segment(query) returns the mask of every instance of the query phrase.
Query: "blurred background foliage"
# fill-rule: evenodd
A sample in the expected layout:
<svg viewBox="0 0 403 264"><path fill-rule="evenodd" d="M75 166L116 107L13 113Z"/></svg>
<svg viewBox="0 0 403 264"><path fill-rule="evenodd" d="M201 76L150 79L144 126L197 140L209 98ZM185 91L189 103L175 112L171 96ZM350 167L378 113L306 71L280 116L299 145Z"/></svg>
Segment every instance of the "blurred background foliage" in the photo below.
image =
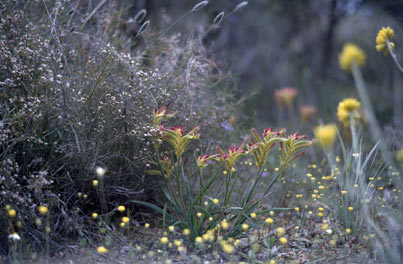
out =
<svg viewBox="0 0 403 264"><path fill-rule="evenodd" d="M298 89L297 106L308 104L316 106L323 119L334 119L334 108L339 100L347 96L355 96L355 90L351 77L343 73L338 66L338 53L346 42L356 43L364 49L368 58L364 73L371 96L375 105L378 118L382 124L388 124L401 118L403 100L401 78L390 59L378 54L374 48L377 31L383 26L389 25L395 29L396 43L402 43L402 17L403 3L397 0L375 1L343 0L331 0L317 1L307 0L271 1L261 0L251 1L246 8L232 14L216 28L205 34L217 14L223 11L228 15L240 1L228 0L224 1L212 1L203 11L191 15L178 25L177 29L184 34L202 37L207 53L224 68L232 73L239 88L238 97L248 97L238 121L247 125L263 122L269 124L281 122L280 126L289 126L284 120L278 120L281 115L274 99L274 90L284 86L292 86ZM196 2L183 0L173 1L155 1L135 1L132 7L131 15L144 7L148 10L155 27L160 28L160 14L164 13L173 18L178 17L190 9ZM401 48L397 46L396 53L400 54ZM131 3L123 1L122 7Z"/></svg>
<svg viewBox="0 0 403 264"><path fill-rule="evenodd" d="M388 130L396 134L395 128L402 125L403 94L401 76L389 58L377 53L374 47L377 31L383 26L391 26L395 31L396 43L402 43L403 3L397 0L325 0L321 1L305 0L274 1L258 0L251 2L243 9L233 12L235 7L243 1L232 0L212 1L203 9L186 16L166 32L167 28L195 5L197 1L178 0L174 1L145 0L91 1L82 2L65 1L74 18L65 30L77 31L99 27L99 19L105 19L94 14L87 22L86 17L94 10L107 10L115 9L116 15L108 21L113 29L108 32L112 43L125 51L129 46L132 52L137 52L150 43L137 33L143 23L135 23L135 16L143 9L148 12L143 21L150 20L149 38L158 37L162 32L167 36L178 35L182 41L199 40L208 59L218 64L216 70L228 73L233 82L230 86L216 83L214 89L226 89L230 96L238 100L242 110L231 114L231 124L246 128L253 126L274 126L301 129L306 133L311 133L311 128L299 122L298 109L304 105L311 105L317 108L318 114L311 121L312 123L327 122L335 118L335 107L342 98L357 96L352 78L340 70L338 63L338 54L345 43L352 42L362 47L367 56L367 62L363 71L371 98L376 107L376 115L382 125L387 125ZM295 87L298 91L297 101L290 112L279 108L274 99L274 91L285 86ZM217 26L212 26L214 19L220 12L225 12L225 19ZM145 48L145 57L152 56L153 48ZM401 48L398 44L395 53L400 54ZM37 12L32 12L33 18L37 19ZM39 12L45 17L46 12ZM226 98L221 98L223 105ZM100 31L105 35L105 29Z"/></svg>

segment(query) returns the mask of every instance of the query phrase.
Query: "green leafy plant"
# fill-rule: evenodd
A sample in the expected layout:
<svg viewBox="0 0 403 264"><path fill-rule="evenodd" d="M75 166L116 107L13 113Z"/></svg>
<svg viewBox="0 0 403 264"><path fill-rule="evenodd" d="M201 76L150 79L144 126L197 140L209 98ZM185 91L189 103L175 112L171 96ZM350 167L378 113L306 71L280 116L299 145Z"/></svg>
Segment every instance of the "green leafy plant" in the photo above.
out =
<svg viewBox="0 0 403 264"><path fill-rule="evenodd" d="M186 134L182 126L167 128L160 123L174 116L174 114L169 114L165 108L154 110L153 125L153 130L156 154L156 160L149 162L154 166L148 170L148 174L160 176L162 189L168 201L168 206L163 209L151 203L134 200L133 202L147 206L163 214L165 218L181 228L190 230L191 240L197 243L198 237L202 235L213 236L212 232L218 236L232 237L237 235L241 232L243 223L248 219L250 214L261 204L278 178L285 176L288 168L293 161L304 154L303 149L312 146L313 140L306 140L306 136L301 136L297 133L287 136L284 129L275 133L272 129L265 129L261 137L255 129L251 129L250 145L243 143L238 147L231 145L227 152L218 146L217 149L218 153L213 155L202 155L197 158L196 162L199 179L196 193L190 185L189 175L193 175L191 164L185 163L186 150L191 141L199 138L199 127L196 127ZM240 191L242 198L239 202L238 206L231 206L231 199L234 189L237 184L237 171L235 167L238 161L243 157L251 154L255 157L256 173L251 187ZM265 187L260 198L254 199L256 187L260 182L271 150L278 143L280 150L280 171ZM222 164L224 168L223 177L217 172L205 182L203 178L203 170L213 159ZM163 142L167 142L174 150L173 157L162 156L159 150ZM214 186L219 186L217 196L210 195ZM236 205L237 201L232 201Z"/></svg>

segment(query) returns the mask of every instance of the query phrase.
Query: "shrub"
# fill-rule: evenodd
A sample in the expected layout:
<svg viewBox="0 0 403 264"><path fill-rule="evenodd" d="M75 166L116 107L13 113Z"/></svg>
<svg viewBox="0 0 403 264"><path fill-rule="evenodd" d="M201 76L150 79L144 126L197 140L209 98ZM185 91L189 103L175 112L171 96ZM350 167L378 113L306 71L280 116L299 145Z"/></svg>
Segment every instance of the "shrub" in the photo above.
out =
<svg viewBox="0 0 403 264"><path fill-rule="evenodd" d="M1 117L0 126L0 207L9 206L17 211L17 217L10 220L9 225L10 229L19 229L39 245L45 237L45 226L36 227L33 220L39 215L35 208L41 204L46 204L50 211L47 225L52 229L51 238L58 239L61 235L83 233L86 228L85 222L95 212L106 214L119 203L125 204L128 199L153 201L158 192L155 188L155 178L145 176L146 164L153 152L150 130L152 123L151 109L166 105L181 111L173 121L188 125L205 124L210 128L205 134L212 135L225 116L223 108L231 108L230 104L222 104L227 97L212 89L212 84L225 83L225 77L216 68L215 64L206 58L202 47L194 39L182 40L177 36L159 37L152 33L141 35L142 42L149 44L123 48L120 42L114 44L114 36L110 36L110 32L119 32L119 26L111 22L117 20L113 4L106 8L99 8L87 23L97 23L87 28L80 20L82 5L71 11L66 2L58 2L51 6L36 6L26 5L24 10L18 1L1 3L0 40L1 55L0 90ZM103 180L105 204L101 211L97 190L92 183L96 178L95 170L98 166L107 169ZM26 18L35 14L40 18L36 23L32 23ZM49 10L54 19L50 23L44 10ZM6 230L2 228L1 235L6 245ZM6 216L2 214L0 222L6 225ZM133 36L126 36L126 40L136 41L139 36L132 40ZM80 25L84 29L80 32L74 30Z"/></svg>

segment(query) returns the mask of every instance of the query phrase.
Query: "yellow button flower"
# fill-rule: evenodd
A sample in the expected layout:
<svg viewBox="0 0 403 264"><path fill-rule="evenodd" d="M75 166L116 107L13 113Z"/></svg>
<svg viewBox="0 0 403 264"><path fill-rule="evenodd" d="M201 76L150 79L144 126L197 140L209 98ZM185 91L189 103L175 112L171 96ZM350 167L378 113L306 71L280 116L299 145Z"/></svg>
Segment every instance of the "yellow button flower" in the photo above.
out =
<svg viewBox="0 0 403 264"><path fill-rule="evenodd" d="M366 56L362 49L360 48L356 45L351 43L346 43L348 44L345 44L340 54L339 55L339 64L341 69L348 72L351 72L353 63L355 63L358 67L362 67L365 65L366 57Z"/></svg>
<svg viewBox="0 0 403 264"><path fill-rule="evenodd" d="M46 206L42 205L38 207L38 212L42 215L44 215L48 213L48 208Z"/></svg>
<svg viewBox="0 0 403 264"><path fill-rule="evenodd" d="M276 229L276 232L278 236L283 236L281 235L285 234L285 229L282 227L280 227Z"/></svg>
<svg viewBox="0 0 403 264"><path fill-rule="evenodd" d="M169 241L167 237L162 237L161 236L160 241L162 244L167 244Z"/></svg>
<svg viewBox="0 0 403 264"><path fill-rule="evenodd" d="M283 237L282 236L279 240L281 244L286 244L287 242L287 238Z"/></svg>
<svg viewBox="0 0 403 264"><path fill-rule="evenodd" d="M315 137L316 137L320 145L325 149L329 149L332 147L336 137L337 133L337 129L335 125L333 124L329 124L327 125L317 126L314 130Z"/></svg>
<svg viewBox="0 0 403 264"><path fill-rule="evenodd" d="M124 212L126 210L125 206L121 205L119 206L118 206L117 210L120 212Z"/></svg>
<svg viewBox="0 0 403 264"><path fill-rule="evenodd" d="M99 182L97 181L99 180L93 180L92 183L94 187L97 187Z"/></svg>
<svg viewBox="0 0 403 264"><path fill-rule="evenodd" d="M9 216L13 218L16 216L16 210L12 209L10 209L7 211Z"/></svg>
<svg viewBox="0 0 403 264"><path fill-rule="evenodd" d="M172 242L174 242L174 245L178 247L182 245L182 242L179 240L176 239Z"/></svg>
<svg viewBox="0 0 403 264"><path fill-rule="evenodd" d="M195 242L199 244L203 243L203 241L202 237L199 236L195 238Z"/></svg>
<svg viewBox="0 0 403 264"><path fill-rule="evenodd" d="M387 39L393 52L395 45L393 42L390 42L394 35L394 30L389 27L382 27L382 28L378 33L376 39L376 49L378 52L382 52L383 51L385 56L386 56L390 53L389 52L387 45Z"/></svg>
<svg viewBox="0 0 403 264"><path fill-rule="evenodd" d="M340 122L347 126L350 124L350 116L351 114L354 119L359 119L360 115L358 111L361 107L361 103L357 100L353 98L346 98L338 104L337 111L337 116Z"/></svg>
<svg viewBox="0 0 403 264"><path fill-rule="evenodd" d="M229 228L229 226L228 221L227 223L224 219L221 223L221 226L223 230L228 230Z"/></svg>
<svg viewBox="0 0 403 264"><path fill-rule="evenodd" d="M234 248L233 246L226 242L222 242L221 245L222 249L225 253L230 254L234 253Z"/></svg>
<svg viewBox="0 0 403 264"><path fill-rule="evenodd" d="M189 236L190 234L190 229L187 228L183 230L183 234L186 236Z"/></svg>
<svg viewBox="0 0 403 264"><path fill-rule="evenodd" d="M106 247L101 246L97 248L97 252L100 254L103 254L108 253L108 249L104 248Z"/></svg>

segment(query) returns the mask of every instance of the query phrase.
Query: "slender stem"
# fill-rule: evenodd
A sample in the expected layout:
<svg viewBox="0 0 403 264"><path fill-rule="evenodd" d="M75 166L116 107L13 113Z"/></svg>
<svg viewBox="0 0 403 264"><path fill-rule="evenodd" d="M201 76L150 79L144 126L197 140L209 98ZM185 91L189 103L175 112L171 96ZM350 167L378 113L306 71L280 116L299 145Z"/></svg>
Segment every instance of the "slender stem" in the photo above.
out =
<svg viewBox="0 0 403 264"><path fill-rule="evenodd" d="M231 168L228 173L225 190L224 207L226 207L227 206L229 202L229 198L231 194L231 192L229 190L230 182L233 174L232 169L233 168Z"/></svg>
<svg viewBox="0 0 403 264"><path fill-rule="evenodd" d="M104 189L104 177L99 177L99 188L101 204L102 212L104 215L107 211L106 199Z"/></svg>
<svg viewBox="0 0 403 264"><path fill-rule="evenodd" d="M17 252L17 240L14 239L12 249L12 260L13 258L12 263L15 264L13 263L18 263Z"/></svg>
<svg viewBox="0 0 403 264"><path fill-rule="evenodd" d="M396 55L393 51L389 41L387 38L386 43L387 47L389 52L390 53L392 58L397 66L402 73L403 71L403 69L398 60Z"/></svg>
<svg viewBox="0 0 403 264"><path fill-rule="evenodd" d="M237 176L239 174L235 174L235 176L233 178L231 187L229 192L228 203L231 196L234 186L236 182Z"/></svg>
<svg viewBox="0 0 403 264"><path fill-rule="evenodd" d="M358 152L358 144L357 146L358 136L356 130L354 117L353 114L350 114L350 126L352 137L352 149L351 153L353 158L352 161L353 162L355 161L354 156L355 155L360 155ZM344 190L345 189L352 185L349 182L350 179L349 178L350 173L346 173L346 177L344 186Z"/></svg>
<svg viewBox="0 0 403 264"><path fill-rule="evenodd" d="M258 203L262 201L271 188L280 176L284 176L286 172L287 168L282 166L280 170L280 171L275 178L273 178L269 185L266 189L263 195L257 201ZM234 222L235 223L231 229L228 233L231 234L232 230L233 227L238 225L239 224L245 220L241 220L241 222L239 222L241 217L243 214L245 210L246 206L244 206L238 214Z"/></svg>
<svg viewBox="0 0 403 264"><path fill-rule="evenodd" d="M181 157L177 156L176 171L176 176L175 174L177 189L178 189L179 199L181 203L182 211L184 214L185 210L185 206L182 194L180 182L180 176L179 169Z"/></svg>
<svg viewBox="0 0 403 264"><path fill-rule="evenodd" d="M357 133L355 125L355 122L353 114L350 114L350 127L352 135L352 153L357 153L358 150Z"/></svg>
<svg viewBox="0 0 403 264"><path fill-rule="evenodd" d="M182 20L188 15L194 11L195 10L189 10L189 11L185 13L175 21L168 26L164 31L160 33L159 37L161 37L171 29Z"/></svg>
<svg viewBox="0 0 403 264"><path fill-rule="evenodd" d="M276 177L274 177L267 187L262 197L260 198L263 199L265 197L270 190L271 188L278 179L279 178L284 176L286 172L287 168L282 166L279 173L278 173Z"/></svg>
<svg viewBox="0 0 403 264"><path fill-rule="evenodd" d="M257 183L259 182L262 175L262 170L263 169L259 168L253 184L251 190L250 190L246 199L243 205L241 205L245 207L248 204L249 200L250 200L255 188L256 188Z"/></svg>
<svg viewBox="0 0 403 264"><path fill-rule="evenodd" d="M204 192L203 191L203 187L202 174L202 170L201 168L198 170L199 174L199 190L200 194L199 195L200 199L199 204L201 206L203 199Z"/></svg>
<svg viewBox="0 0 403 264"><path fill-rule="evenodd" d="M353 63L352 71L358 94L363 104L369 124L371 133L375 140L379 142L379 147L384 160L389 163L396 168L394 162L387 145L383 138L381 129L379 124L375 116L373 108L367 92L363 78L360 70L357 64Z"/></svg>
<svg viewBox="0 0 403 264"><path fill-rule="evenodd" d="M46 238L45 236L46 242L46 256L48 260L49 256L49 247L50 249L49 240L50 238L49 233L47 229L49 226L50 228L49 219L49 212L46 216L46 224L45 228Z"/></svg>

